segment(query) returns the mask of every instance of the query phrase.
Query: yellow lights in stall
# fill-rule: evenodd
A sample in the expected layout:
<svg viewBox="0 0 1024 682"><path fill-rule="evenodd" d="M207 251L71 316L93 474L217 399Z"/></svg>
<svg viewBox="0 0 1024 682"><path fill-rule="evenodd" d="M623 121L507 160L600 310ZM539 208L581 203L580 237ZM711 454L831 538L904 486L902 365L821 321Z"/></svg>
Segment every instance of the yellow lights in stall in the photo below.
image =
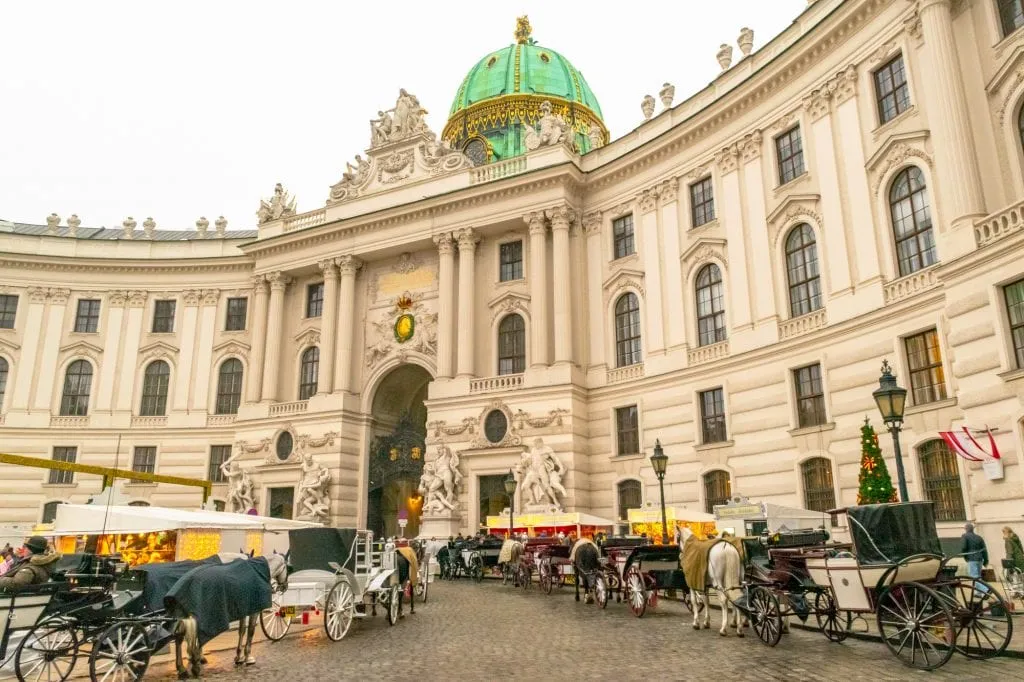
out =
<svg viewBox="0 0 1024 682"><path fill-rule="evenodd" d="M247 552L251 552L256 556L261 556L263 552L263 535L262 531L256 530L251 530L246 532L246 543L245 547Z"/></svg>
<svg viewBox="0 0 1024 682"><path fill-rule="evenodd" d="M221 535L219 531L196 529L187 529L179 531L179 545L178 560L202 560L221 551Z"/></svg>

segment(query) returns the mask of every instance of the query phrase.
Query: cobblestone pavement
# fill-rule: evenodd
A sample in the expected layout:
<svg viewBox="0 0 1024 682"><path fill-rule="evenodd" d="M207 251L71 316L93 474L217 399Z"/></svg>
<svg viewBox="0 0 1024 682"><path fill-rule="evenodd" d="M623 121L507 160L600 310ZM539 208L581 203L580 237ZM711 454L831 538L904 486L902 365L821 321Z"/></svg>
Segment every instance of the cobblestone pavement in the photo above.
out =
<svg viewBox="0 0 1024 682"><path fill-rule="evenodd" d="M714 679L741 680L950 680L979 679L1024 680L1024 660L1003 658L975 663L957 654L938 672L926 675L902 666L881 643L849 640L841 645L828 642L820 633L793 629L776 648L767 648L748 630L745 639L717 635L720 612L712 610L712 630L693 631L689 614L681 604L662 600L656 610L637 620L623 604L610 603L605 611L574 601L571 586L548 596L534 589L527 593L489 581L479 584L462 581L455 583L432 583L429 602L391 628L383 615L355 622L345 640L332 644L323 633L318 618L305 631L289 635L282 642L256 644L257 666L237 670L231 663L232 652L213 652L206 674L217 682L295 679L353 679L428 680L443 677L462 680L697 680ZM164 662L152 668L146 679L173 680L173 670ZM1018 630L1024 630L1024 621L1017 620Z"/></svg>

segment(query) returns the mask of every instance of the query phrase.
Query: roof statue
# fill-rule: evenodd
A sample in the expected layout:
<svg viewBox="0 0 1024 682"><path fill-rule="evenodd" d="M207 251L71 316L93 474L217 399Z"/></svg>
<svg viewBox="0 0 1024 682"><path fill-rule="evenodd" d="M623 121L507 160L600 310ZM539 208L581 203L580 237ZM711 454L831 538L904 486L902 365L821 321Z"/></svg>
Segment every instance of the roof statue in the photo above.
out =
<svg viewBox="0 0 1024 682"><path fill-rule="evenodd" d="M516 18L516 28L514 34L517 44L526 44L530 42L532 33L532 28L526 15Z"/></svg>
<svg viewBox="0 0 1024 682"><path fill-rule="evenodd" d="M296 199L291 197L284 189L280 182L275 185L274 193L270 199L266 200L261 200L259 209L257 213L258 219L258 224L261 225L268 222L295 215L296 211Z"/></svg>
<svg viewBox="0 0 1024 682"><path fill-rule="evenodd" d="M536 128L532 126L526 126L525 135L525 143L528 150L534 150L542 146L553 146L557 144L571 141L568 124L561 118L552 114L552 106L550 101L545 100L540 106L541 116ZM588 125L588 133L594 128Z"/></svg>

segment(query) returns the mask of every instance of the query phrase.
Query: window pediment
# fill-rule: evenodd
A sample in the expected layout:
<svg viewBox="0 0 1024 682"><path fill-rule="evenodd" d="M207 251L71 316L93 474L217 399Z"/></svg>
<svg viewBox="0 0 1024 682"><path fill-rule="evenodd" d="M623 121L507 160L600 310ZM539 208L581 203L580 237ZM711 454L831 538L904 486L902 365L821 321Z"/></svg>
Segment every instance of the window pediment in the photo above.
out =
<svg viewBox="0 0 1024 682"><path fill-rule="evenodd" d="M797 216L804 216L821 224L821 218L818 210L821 198L819 194L793 194L786 197L766 218L767 223L777 228Z"/></svg>
<svg viewBox="0 0 1024 682"><path fill-rule="evenodd" d="M70 356L85 356L97 362L102 355L103 351L101 347L94 345L83 340L65 346L60 349L60 354L65 357Z"/></svg>
<svg viewBox="0 0 1024 682"><path fill-rule="evenodd" d="M997 113L1000 125L1004 123L1007 116L1012 113L1013 105L1017 100L1020 86L1024 81L1024 43L1018 43L1014 48L1009 58L1005 60L1001 67L986 86L986 92L993 98L1001 95L1001 101Z"/></svg>
<svg viewBox="0 0 1024 682"><path fill-rule="evenodd" d="M728 260L726 254L727 240L704 237L698 239L682 254L680 261L684 265L687 281L695 268L712 260L717 261L724 269L728 269Z"/></svg>
<svg viewBox="0 0 1024 682"><path fill-rule="evenodd" d="M148 364L151 360L170 358L175 357L179 351L177 347L161 341L158 341L147 345L139 349L139 355L140 365Z"/></svg>
<svg viewBox="0 0 1024 682"><path fill-rule="evenodd" d="M883 181L890 172L908 163L912 163L911 159L918 159L927 166L932 166L932 157L925 149L925 144L929 137L928 131L921 131L890 135L876 152L868 160L866 165L869 175L872 179L872 193L877 196Z"/></svg>
<svg viewBox="0 0 1024 682"><path fill-rule="evenodd" d="M622 291L628 288L634 288L640 293L641 297L645 297L644 280L644 273L636 269L623 267L606 279L602 286L606 294L613 297Z"/></svg>
<svg viewBox="0 0 1024 682"><path fill-rule="evenodd" d="M293 339L300 347L313 346L317 346L320 344L321 334L318 328L311 327L302 330L293 337Z"/></svg>
<svg viewBox="0 0 1024 682"><path fill-rule="evenodd" d="M529 311L530 295L515 291L507 291L488 302L488 307L492 312L492 318L497 316L515 312L529 316Z"/></svg>
<svg viewBox="0 0 1024 682"><path fill-rule="evenodd" d="M20 344L15 343L4 338L0 336L0 349L6 350L13 355L20 349Z"/></svg>
<svg viewBox="0 0 1024 682"><path fill-rule="evenodd" d="M245 355L250 349L250 345L234 338L216 345L212 349L215 356L223 354Z"/></svg>

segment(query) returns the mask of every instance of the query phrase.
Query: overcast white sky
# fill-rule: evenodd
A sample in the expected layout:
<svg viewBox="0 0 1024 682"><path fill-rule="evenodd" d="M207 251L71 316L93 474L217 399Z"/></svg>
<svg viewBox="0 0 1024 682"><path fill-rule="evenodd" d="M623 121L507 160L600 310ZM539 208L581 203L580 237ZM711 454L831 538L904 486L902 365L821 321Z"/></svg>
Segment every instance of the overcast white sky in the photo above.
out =
<svg viewBox="0 0 1024 682"><path fill-rule="evenodd" d="M752 0L590 3L520 0L516 2L198 2L180 0L173 2L5 2L0 57L0 218L43 225L48 213L78 214L84 226L118 226L125 216L153 217L161 229L191 229L200 214L212 220L223 213L232 229L253 228L259 197L269 195L278 180L297 197L300 212L321 206L349 160L369 144L369 120L381 108L392 108L399 87L406 87L429 109L428 124L440 133L461 78L480 57L512 42L516 15L528 13L536 41L565 55L583 73L599 100L613 138L623 135L641 122L640 100L668 81L676 85L676 104L710 81L720 71L714 56L721 42L734 44L742 26L754 29L756 50L792 22L807 0Z"/></svg>

